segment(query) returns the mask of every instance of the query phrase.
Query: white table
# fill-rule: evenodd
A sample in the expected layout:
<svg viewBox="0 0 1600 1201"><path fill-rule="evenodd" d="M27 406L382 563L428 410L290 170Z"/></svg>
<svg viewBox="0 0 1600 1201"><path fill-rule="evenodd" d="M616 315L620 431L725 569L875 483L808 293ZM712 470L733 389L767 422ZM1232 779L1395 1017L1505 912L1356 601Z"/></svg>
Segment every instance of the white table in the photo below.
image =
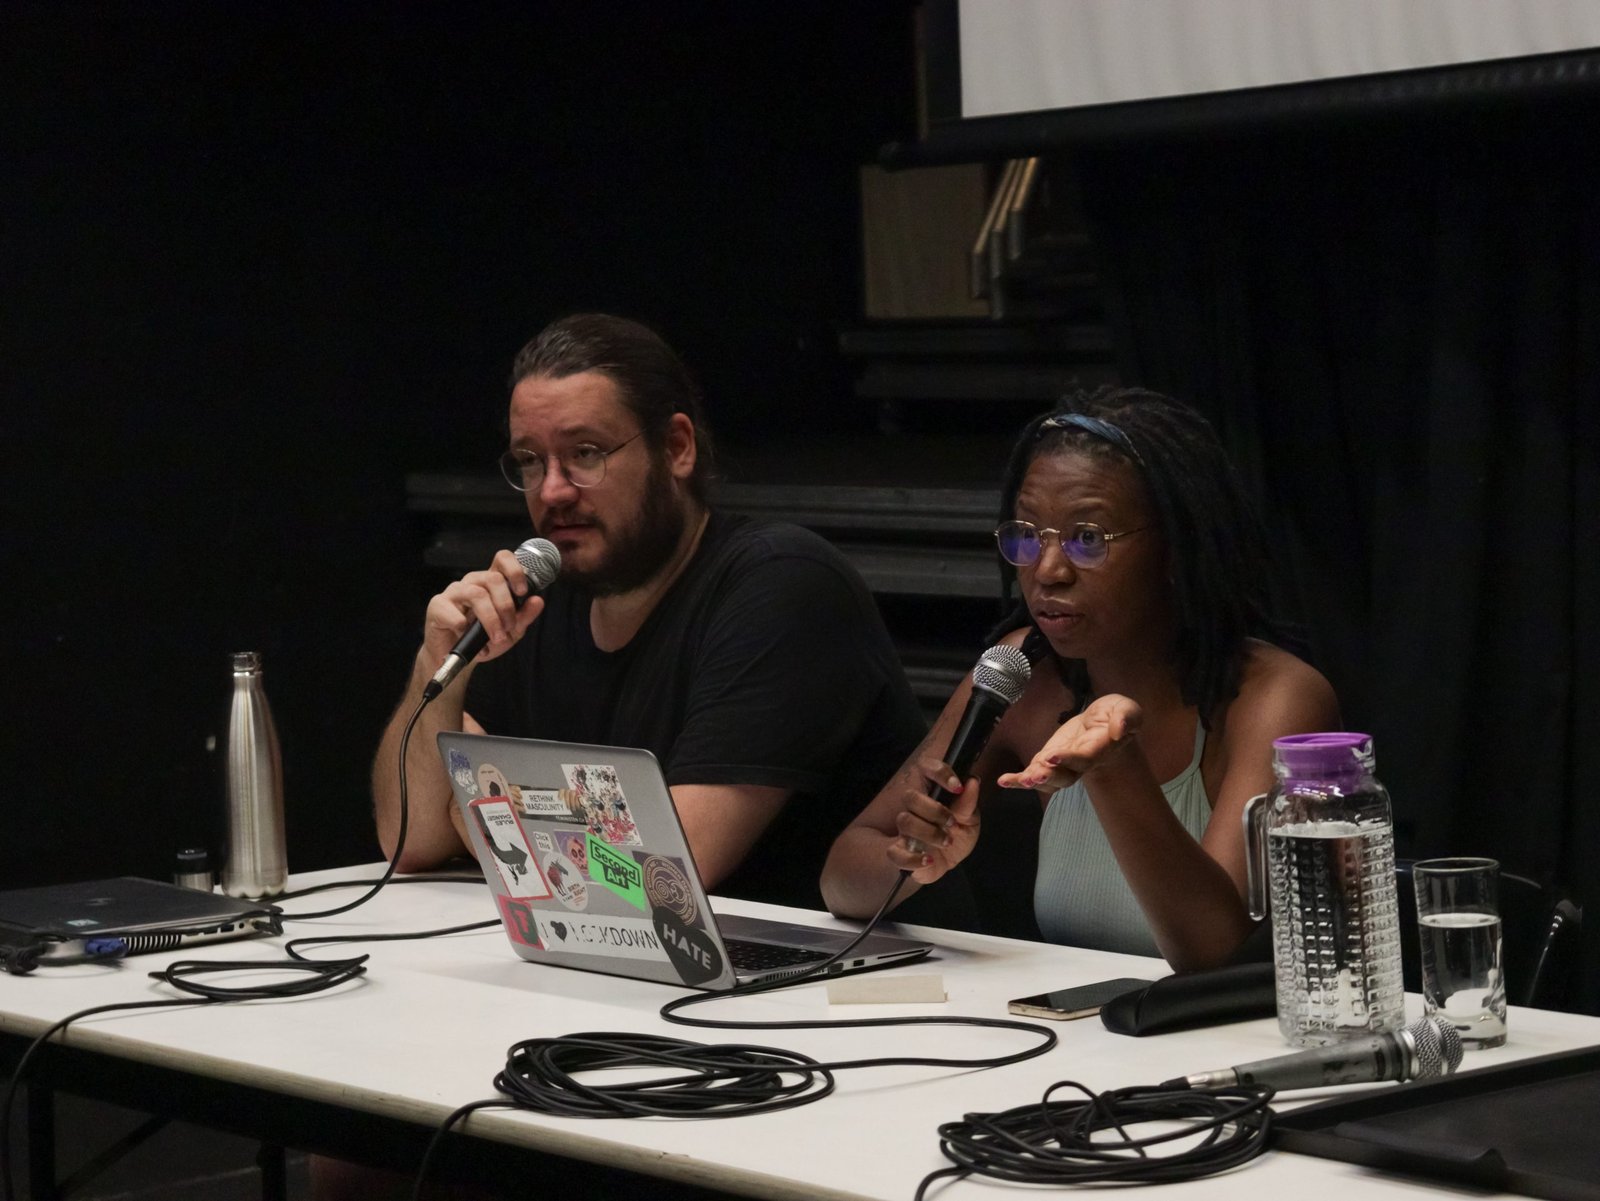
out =
<svg viewBox="0 0 1600 1201"><path fill-rule="evenodd" d="M398 1120L383 1130L412 1132L417 1147L457 1105L494 1095L492 1081L513 1042L535 1036L606 1030L652 1032L695 1041L723 1041L726 1033L665 1024L656 1010L679 989L521 962L495 929L439 939L312 949L320 957L370 951L369 974L358 983L305 999L111 1013L72 1025L64 1044L89 1060L160 1077L158 1095L175 1100L185 1088L246 1091L256 1102L222 1103L225 1128L245 1130L268 1098L317 1114ZM579 1120L495 1109L473 1115L465 1132L498 1143L754 1197L907 1199L926 1174L949 1164L938 1149L936 1127L971 1111L999 1111L1035 1100L1054 1082L1071 1078L1096 1089L1144 1083L1289 1052L1271 1019L1138 1039L1109 1034L1096 1018L1059 1024L1060 1046L1026 1063L989 1071L891 1067L843 1072L834 1095L796 1110L723 1120ZM944 931L919 930L938 944L934 959L892 970L942 976L949 1000L942 1004L829 1006L821 983L697 1007L696 1016L782 1020L905 1015L1005 1016L1008 998L1118 976L1155 978L1167 973L1160 961ZM69 1013L94 1005L175 995L145 974L177 957L279 959L279 939L222 944L98 965L46 967L27 977L0 976L0 1028L12 1062L23 1041ZM1272 1152L1227 1175L1160 1188L1165 1197L1236 1201L1243 1187L1260 1196L1311 1198L1362 1188L1363 1199L1438 1194L1428 1185L1314 1157ZM386 933L443 927L493 917L493 904L481 884L416 883L391 887L349 915L312 923L289 922L288 935ZM1002 1054L1029 1045L1026 1034L955 1027L750 1033L747 1040L831 1060L870 1054ZM1473 1068L1600 1042L1600 1019L1513 1008L1508 1046L1468 1057ZM973 1179L942 1187L940 1198L1015 1197L1015 1188ZM284 903L289 912L323 909L357 894L339 890ZM295 877L293 886L377 876L373 867ZM794 912L730 900L721 909L795 916ZM284 1126L263 1118L261 1138L282 1137ZM58 1086L82 1092L81 1075Z"/></svg>

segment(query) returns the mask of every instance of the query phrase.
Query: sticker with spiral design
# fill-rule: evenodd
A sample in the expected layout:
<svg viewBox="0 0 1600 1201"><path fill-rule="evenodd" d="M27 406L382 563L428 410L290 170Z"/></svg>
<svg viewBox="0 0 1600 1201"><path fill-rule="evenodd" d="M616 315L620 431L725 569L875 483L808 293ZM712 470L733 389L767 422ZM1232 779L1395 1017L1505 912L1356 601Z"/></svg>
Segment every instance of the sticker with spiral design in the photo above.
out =
<svg viewBox="0 0 1600 1201"><path fill-rule="evenodd" d="M674 914L681 921L690 926L698 924L698 907L694 891L681 862L673 857L650 854L642 857L643 881L645 892L652 908L663 908Z"/></svg>

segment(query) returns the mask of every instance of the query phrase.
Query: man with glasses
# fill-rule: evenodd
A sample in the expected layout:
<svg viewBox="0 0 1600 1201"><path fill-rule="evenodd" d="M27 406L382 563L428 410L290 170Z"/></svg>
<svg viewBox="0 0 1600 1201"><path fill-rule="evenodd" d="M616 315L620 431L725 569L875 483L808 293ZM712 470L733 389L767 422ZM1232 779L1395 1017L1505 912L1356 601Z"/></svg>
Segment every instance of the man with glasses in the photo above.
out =
<svg viewBox="0 0 1600 1201"><path fill-rule="evenodd" d="M468 844L437 750L435 734L444 729L648 748L660 759L704 883L727 894L817 907L820 865L831 840L917 744L925 726L872 599L854 569L825 540L798 528L716 512L705 495L711 453L695 387L677 356L651 330L617 317L579 314L549 326L517 355L509 413L510 447L499 464L510 485L523 493L534 529L561 551L561 573L548 590L518 606L529 584L509 550L431 598L409 686L380 744L373 773L379 840L392 855L399 828L398 755L401 733L431 676L473 620L482 622L490 641L464 683L453 683L423 712L408 747L409 820L401 870L422 870L465 852Z"/></svg>

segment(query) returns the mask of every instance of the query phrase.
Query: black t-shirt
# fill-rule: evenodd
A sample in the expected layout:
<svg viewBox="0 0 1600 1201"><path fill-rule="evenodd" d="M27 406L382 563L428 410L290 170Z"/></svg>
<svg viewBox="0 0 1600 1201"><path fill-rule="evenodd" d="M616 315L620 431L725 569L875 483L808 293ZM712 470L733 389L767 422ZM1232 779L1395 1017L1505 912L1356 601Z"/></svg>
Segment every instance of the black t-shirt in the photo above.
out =
<svg viewBox="0 0 1600 1201"><path fill-rule="evenodd" d="M559 578L545 593L546 609L513 651L476 669L469 682L464 708L488 733L647 748L661 761L668 785L721 784L777 786L793 793L741 867L716 888L719 893L814 908L821 904L818 879L828 847L920 742L926 727L877 609L858 574L830 543L801 528L713 513L694 558L625 648L609 653L595 647L589 627L590 597Z"/></svg>

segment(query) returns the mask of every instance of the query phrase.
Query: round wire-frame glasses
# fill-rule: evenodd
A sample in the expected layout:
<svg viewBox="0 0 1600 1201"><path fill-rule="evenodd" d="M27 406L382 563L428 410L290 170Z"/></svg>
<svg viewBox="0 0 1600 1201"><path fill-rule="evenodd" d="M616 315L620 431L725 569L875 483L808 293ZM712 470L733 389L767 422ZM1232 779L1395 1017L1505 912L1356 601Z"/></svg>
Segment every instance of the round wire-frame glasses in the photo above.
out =
<svg viewBox="0 0 1600 1201"><path fill-rule="evenodd" d="M1040 559L1047 536L1055 536L1063 554L1076 568L1095 568L1106 562L1111 541L1142 531L1148 527L1140 527L1116 533L1109 532L1095 522L1080 522L1065 530L1038 527L1027 521L1014 520L1001 523L993 532L1000 554L1009 563L1018 567L1033 566Z"/></svg>
<svg viewBox="0 0 1600 1201"><path fill-rule="evenodd" d="M576 487L589 488L600 484L605 477L608 458L643 435L642 430L610 449L604 449L589 443L582 443L555 455L566 479ZM547 456L524 448L512 448L503 453L498 462L503 476L514 489L524 492L537 490L543 483L547 470Z"/></svg>

